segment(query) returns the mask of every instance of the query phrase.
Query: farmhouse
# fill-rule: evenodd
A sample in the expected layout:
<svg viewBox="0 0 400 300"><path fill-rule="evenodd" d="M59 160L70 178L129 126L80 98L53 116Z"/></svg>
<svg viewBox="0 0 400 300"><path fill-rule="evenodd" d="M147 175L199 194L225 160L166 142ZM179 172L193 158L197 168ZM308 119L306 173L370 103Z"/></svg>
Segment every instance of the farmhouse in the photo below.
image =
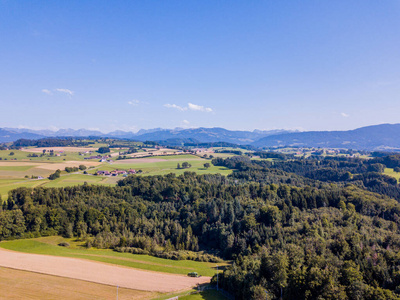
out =
<svg viewBox="0 0 400 300"><path fill-rule="evenodd" d="M112 176L124 175L127 174L127 171L123 170L115 170L110 172Z"/></svg>
<svg viewBox="0 0 400 300"><path fill-rule="evenodd" d="M129 169L128 171L124 170L115 170L108 172L110 171L105 171L103 170L97 171L96 175L111 176L127 175L130 174L136 174L136 171L133 169Z"/></svg>
<svg viewBox="0 0 400 300"><path fill-rule="evenodd" d="M110 175L110 172L106 171L97 171L97 175L101 175L108 176Z"/></svg>

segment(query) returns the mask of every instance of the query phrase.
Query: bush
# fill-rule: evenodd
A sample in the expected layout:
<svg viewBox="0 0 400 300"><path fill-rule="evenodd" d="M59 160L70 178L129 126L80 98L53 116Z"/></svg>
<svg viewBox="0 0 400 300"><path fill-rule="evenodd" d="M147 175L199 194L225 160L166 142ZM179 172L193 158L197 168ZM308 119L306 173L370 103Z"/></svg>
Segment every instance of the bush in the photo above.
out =
<svg viewBox="0 0 400 300"><path fill-rule="evenodd" d="M108 147L100 147L97 151L97 152L102 154L110 152L110 148Z"/></svg>
<svg viewBox="0 0 400 300"><path fill-rule="evenodd" d="M61 170L58 169L55 173L51 174L48 178L51 180L54 180L60 177Z"/></svg>
<svg viewBox="0 0 400 300"><path fill-rule="evenodd" d="M114 250L118 252L128 253L137 254L145 254L145 255L149 254L149 251L141 249L142 248L130 247L115 247Z"/></svg>
<svg viewBox="0 0 400 300"><path fill-rule="evenodd" d="M65 167L65 171L69 173L73 172L77 172L79 169L76 167Z"/></svg>

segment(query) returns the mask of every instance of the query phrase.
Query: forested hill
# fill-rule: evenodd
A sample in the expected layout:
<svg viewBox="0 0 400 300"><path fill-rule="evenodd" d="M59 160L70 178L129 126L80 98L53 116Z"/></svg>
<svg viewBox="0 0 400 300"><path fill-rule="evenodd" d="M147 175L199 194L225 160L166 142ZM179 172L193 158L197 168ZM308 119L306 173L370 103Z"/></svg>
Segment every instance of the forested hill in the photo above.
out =
<svg viewBox="0 0 400 300"><path fill-rule="evenodd" d="M219 276L219 285L239 299L265 299L265 290L271 299L280 299L281 292L284 299L399 299L400 285L400 204L386 195L370 192L350 182L324 182L290 173L240 157L219 162L237 169L231 176L211 175L197 175L188 171L177 178L174 174L147 177L131 176L119 181L116 187L82 185L78 187L53 188L17 189L11 192L0 213L0 239L57 234L68 236L76 236L86 241L87 247L111 248L117 251L149 254L167 258L179 259L186 258L217 261L219 257L233 260L233 264ZM200 254L200 249L210 254Z"/></svg>
<svg viewBox="0 0 400 300"><path fill-rule="evenodd" d="M291 133L275 135L262 138L251 145L261 147L288 146L315 147L345 148L350 149L357 149L370 150L381 149L400 148L400 124L383 124L381 125L377 125L359 128L354 130L344 131L315 131Z"/></svg>

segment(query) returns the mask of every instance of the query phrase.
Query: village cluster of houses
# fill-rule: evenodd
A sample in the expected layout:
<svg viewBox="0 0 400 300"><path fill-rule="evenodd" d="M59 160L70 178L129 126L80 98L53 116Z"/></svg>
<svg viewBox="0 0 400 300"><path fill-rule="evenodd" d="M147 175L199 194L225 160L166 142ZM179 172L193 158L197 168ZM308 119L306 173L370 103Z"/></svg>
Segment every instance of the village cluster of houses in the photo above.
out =
<svg viewBox="0 0 400 300"><path fill-rule="evenodd" d="M130 170L122 170L104 171L97 171L97 175L106 176L114 176L123 175L125 176L131 174L136 174L136 170L132 169L128 169Z"/></svg>

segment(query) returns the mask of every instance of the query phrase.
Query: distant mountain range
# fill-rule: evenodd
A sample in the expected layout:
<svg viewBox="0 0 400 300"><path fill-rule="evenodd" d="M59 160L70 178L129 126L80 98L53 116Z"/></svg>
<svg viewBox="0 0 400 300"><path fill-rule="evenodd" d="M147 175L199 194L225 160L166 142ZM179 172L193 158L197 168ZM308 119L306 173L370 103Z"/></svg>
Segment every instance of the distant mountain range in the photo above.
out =
<svg viewBox="0 0 400 300"><path fill-rule="evenodd" d="M170 142L173 144L179 144L185 142L197 142L201 143L220 142L225 142L242 145L250 145L261 148L264 147L280 147L287 146L310 147L323 147L356 149L375 150L386 150L400 149L400 124L383 124L359 128L354 130L342 131L313 131L303 132L283 130L277 130L263 131L259 130L249 131L233 131L222 128L205 128L185 129L181 128L171 129L165 129L159 128L144 130L143 129L136 133L123 131L115 131L108 133L103 133L99 131L81 129L77 130L71 129L61 129L57 131L43 130L37 130L14 128L0 128L0 142L11 142L21 138L28 139L38 139L48 137L105 137L138 140L139 141L159 141Z"/></svg>
<svg viewBox="0 0 400 300"><path fill-rule="evenodd" d="M291 146L322 147L355 149L376 150L381 150L400 149L400 124L383 124L377 125L369 126L347 131L318 131L300 132L275 135L262 138L252 144L253 146L260 147Z"/></svg>
<svg viewBox="0 0 400 300"><path fill-rule="evenodd" d="M88 130L84 129L75 130L71 129L61 129L57 131L43 130L37 130L14 128L0 128L0 142L11 142L21 138L30 139L38 139L48 137L105 137L127 139L131 139L141 141L164 141L173 140L177 142L181 141L202 142L227 142L237 144L250 144L260 139L271 135L289 133L294 131L278 130L263 131L259 130L249 131L232 131L221 128L207 128L185 129L181 128L169 129L156 128L147 130L141 129L137 133L121 131L120 130L107 133L103 133L99 131Z"/></svg>

